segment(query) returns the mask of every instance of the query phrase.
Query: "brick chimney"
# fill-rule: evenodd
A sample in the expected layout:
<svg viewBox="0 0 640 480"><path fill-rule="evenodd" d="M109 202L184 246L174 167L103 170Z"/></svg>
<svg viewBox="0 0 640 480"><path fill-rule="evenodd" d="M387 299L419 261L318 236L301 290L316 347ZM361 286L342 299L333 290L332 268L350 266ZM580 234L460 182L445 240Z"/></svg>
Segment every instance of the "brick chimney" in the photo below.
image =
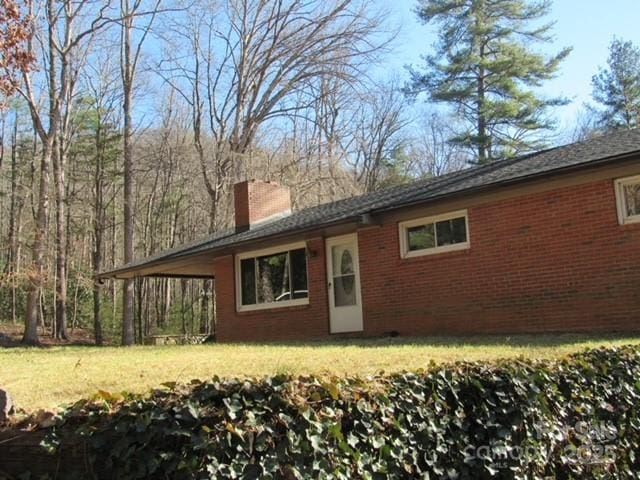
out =
<svg viewBox="0 0 640 480"><path fill-rule="evenodd" d="M234 195L235 223L236 231L242 231L247 230L266 221L290 214L291 210L290 193L289 189L274 182L253 180L249 180L238 183L234 185Z"/></svg>

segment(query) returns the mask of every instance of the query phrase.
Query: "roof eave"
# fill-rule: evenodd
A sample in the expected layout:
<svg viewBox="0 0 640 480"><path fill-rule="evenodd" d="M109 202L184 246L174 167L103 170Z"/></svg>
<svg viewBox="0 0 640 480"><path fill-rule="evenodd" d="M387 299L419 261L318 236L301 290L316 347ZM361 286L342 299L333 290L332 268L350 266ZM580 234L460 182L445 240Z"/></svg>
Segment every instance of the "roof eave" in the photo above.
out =
<svg viewBox="0 0 640 480"><path fill-rule="evenodd" d="M499 181L436 196L426 200L418 200L405 202L387 207L371 210L370 214L382 213L396 210L421 204L462 196L473 194L506 186L516 185L576 171L599 167L615 161L628 160L640 156L640 149L632 152L600 159L589 162L559 168L543 172L535 173L511 179Z"/></svg>
<svg viewBox="0 0 640 480"><path fill-rule="evenodd" d="M203 255L219 254L221 256L237 248L261 242L270 239L277 239L324 229L335 226L352 224L356 226L361 224L361 218L367 218L371 222L370 216L422 204L434 202L452 198L466 196L506 186L515 185L576 171L599 167L615 161L631 159L640 155L640 149L623 154L602 158L588 162L554 169L548 171L535 173L511 179L494 182L444 194L427 199L421 199L399 203L391 206L376 208L348 217L290 230L263 237L247 239L228 245L201 250L194 252L189 250L181 252L146 263L130 267L125 266L109 271L101 272L96 275L96 279L119 279L134 278L138 276L145 277L203 278L212 279L215 275L191 275L169 274L159 272L136 275L136 273L176 261Z"/></svg>
<svg viewBox="0 0 640 480"><path fill-rule="evenodd" d="M97 280L116 279L127 279L139 277L144 277L171 278L172 274L164 274L160 272L137 275L134 273L151 269L158 266L165 265L177 260L183 260L192 257L203 255L220 254L216 256L223 256L235 248L253 244L270 239L285 238L292 235L298 235L323 229L329 227L352 224L355 226L359 224L363 215L358 214L351 217L344 218L337 221L332 221L308 226L304 228L281 232L269 236L244 240L228 245L201 250L195 252L191 251L181 252L177 252L174 256L162 258L130 267L124 266L120 268L108 271L100 272L94 276ZM214 279L215 275L208 276L188 275L183 275L179 278L199 278ZM134 275L127 275L132 272Z"/></svg>

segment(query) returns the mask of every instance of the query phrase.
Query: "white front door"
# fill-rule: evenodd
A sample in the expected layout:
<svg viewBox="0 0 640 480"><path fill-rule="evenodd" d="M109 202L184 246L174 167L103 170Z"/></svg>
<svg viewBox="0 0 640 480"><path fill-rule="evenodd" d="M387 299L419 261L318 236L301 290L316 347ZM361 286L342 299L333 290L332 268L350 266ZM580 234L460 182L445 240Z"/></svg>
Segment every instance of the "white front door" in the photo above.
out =
<svg viewBox="0 0 640 480"><path fill-rule="evenodd" d="M326 242L327 273L330 316L330 327L331 333L357 332L363 330L363 324L360 283L357 234L328 238Z"/></svg>

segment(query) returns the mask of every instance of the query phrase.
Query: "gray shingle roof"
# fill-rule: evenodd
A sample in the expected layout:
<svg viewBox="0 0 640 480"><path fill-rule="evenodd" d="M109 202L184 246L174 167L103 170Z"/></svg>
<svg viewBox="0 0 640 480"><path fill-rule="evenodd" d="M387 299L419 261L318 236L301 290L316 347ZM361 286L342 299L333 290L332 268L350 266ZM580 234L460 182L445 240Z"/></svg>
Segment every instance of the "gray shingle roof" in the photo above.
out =
<svg viewBox="0 0 640 480"><path fill-rule="evenodd" d="M414 204L425 203L453 195L462 194L552 174L571 169L587 167L594 164L614 160L620 157L640 152L640 130L620 131L587 140L481 166L449 174L313 207L296 212L288 216L243 232L227 231L218 233L208 238L134 262L114 271L118 272L160 262L258 240L277 235L289 234L321 226L354 220L365 214L372 214Z"/></svg>

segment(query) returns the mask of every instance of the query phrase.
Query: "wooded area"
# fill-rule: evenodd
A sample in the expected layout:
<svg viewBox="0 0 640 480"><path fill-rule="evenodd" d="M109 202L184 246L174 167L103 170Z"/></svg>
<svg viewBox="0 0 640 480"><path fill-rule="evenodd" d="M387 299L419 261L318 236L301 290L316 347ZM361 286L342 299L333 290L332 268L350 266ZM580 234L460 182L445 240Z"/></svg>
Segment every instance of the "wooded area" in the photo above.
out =
<svg viewBox="0 0 640 480"><path fill-rule="evenodd" d="M107 340L132 344L155 332L214 333L215 312L211 281L157 278L98 284L93 274L231 227L233 183L248 178L273 180L291 187L294 210L524 152L553 143L553 109L567 100L537 98L531 90L556 73L570 48L548 58L528 50L529 43L550 41L551 25L527 30L527 22L545 17L549 2L474 0L463 2L422 0L417 13L424 22L437 24L440 35L436 55L404 74L379 71L383 59L393 48L398 26L391 23L384 4L357 0L75 0L39 0L23 3L5 1L0 11L2 51L0 91L5 103L0 116L0 321L25 322L24 343L38 344L38 328L64 340L71 328L92 328L97 345ZM613 41L608 65L594 78L594 101L600 106L587 108L574 133L576 139L608 127L636 128L640 110L640 53L630 42Z"/></svg>

